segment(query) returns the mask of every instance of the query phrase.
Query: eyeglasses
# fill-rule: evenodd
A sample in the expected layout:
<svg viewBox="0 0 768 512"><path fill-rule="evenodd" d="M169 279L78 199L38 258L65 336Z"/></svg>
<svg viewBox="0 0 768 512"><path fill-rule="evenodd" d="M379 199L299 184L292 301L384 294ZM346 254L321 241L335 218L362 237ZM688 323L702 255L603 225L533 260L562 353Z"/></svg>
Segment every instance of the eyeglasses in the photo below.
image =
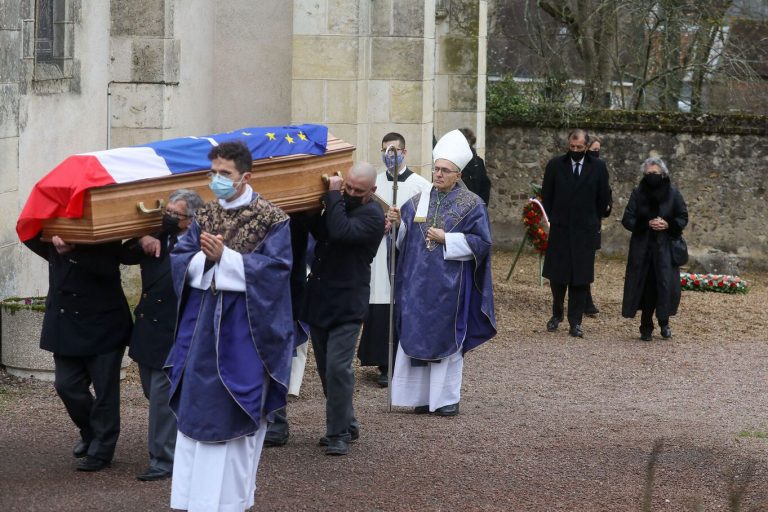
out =
<svg viewBox="0 0 768 512"><path fill-rule="evenodd" d="M431 174L435 174L440 173L444 175L451 174L456 174L459 172L452 169L444 167L434 167Z"/></svg>
<svg viewBox="0 0 768 512"><path fill-rule="evenodd" d="M192 217L189 215L180 213L166 209L164 212L165 215L172 218L181 220L186 219Z"/></svg>

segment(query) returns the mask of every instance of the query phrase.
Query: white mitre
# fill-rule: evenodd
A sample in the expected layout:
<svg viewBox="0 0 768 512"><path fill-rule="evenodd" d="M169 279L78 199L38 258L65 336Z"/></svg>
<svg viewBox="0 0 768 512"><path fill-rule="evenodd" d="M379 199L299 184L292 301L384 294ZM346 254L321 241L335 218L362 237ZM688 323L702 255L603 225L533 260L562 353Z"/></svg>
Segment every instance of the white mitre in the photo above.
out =
<svg viewBox="0 0 768 512"><path fill-rule="evenodd" d="M433 161L440 159L448 160L456 165L459 171L463 170L469 161L474 157L466 137L457 129L443 135L438 141L433 150Z"/></svg>

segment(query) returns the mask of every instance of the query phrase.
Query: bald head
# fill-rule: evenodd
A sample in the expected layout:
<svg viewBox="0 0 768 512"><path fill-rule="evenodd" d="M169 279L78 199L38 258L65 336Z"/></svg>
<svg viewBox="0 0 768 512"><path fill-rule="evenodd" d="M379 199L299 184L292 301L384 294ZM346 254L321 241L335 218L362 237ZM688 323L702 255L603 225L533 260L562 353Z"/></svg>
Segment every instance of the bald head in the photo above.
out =
<svg viewBox="0 0 768 512"><path fill-rule="evenodd" d="M377 175L376 169L370 164L366 162L355 162L349 170L349 176L355 176L358 180L366 183L372 186L375 184Z"/></svg>
<svg viewBox="0 0 768 512"><path fill-rule="evenodd" d="M344 194L349 197L359 197L362 205L367 203L376 189L376 181L377 173L375 168L367 162L356 162L349 170L344 181Z"/></svg>

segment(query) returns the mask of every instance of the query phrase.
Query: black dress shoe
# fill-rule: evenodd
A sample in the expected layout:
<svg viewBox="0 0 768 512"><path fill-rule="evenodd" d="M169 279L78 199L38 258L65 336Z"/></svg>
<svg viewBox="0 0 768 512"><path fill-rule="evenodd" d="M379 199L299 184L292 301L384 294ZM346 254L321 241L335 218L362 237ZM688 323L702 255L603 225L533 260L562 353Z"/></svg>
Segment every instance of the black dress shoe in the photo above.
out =
<svg viewBox="0 0 768 512"><path fill-rule="evenodd" d="M581 325L573 325L569 330L569 335L573 337L576 337L583 338L584 335L582 330Z"/></svg>
<svg viewBox="0 0 768 512"><path fill-rule="evenodd" d="M78 463L77 470L79 471L92 472L99 471L105 468L110 466L111 462L106 460L95 457L89 455Z"/></svg>
<svg viewBox="0 0 768 512"><path fill-rule="evenodd" d="M599 314L599 309L593 304L589 306L588 305L584 312L587 316L594 317L598 314Z"/></svg>
<svg viewBox="0 0 768 512"><path fill-rule="evenodd" d="M664 325L666 326L662 326L660 331L663 338L667 339L671 337L672 337L672 333L671 329L669 325Z"/></svg>
<svg viewBox="0 0 768 512"><path fill-rule="evenodd" d="M552 332L556 331L562 319L555 316L552 316L546 325L547 331Z"/></svg>
<svg viewBox="0 0 768 512"><path fill-rule="evenodd" d="M81 458L86 456L91 443L84 440L80 440L73 448L73 454L75 458Z"/></svg>
<svg viewBox="0 0 768 512"><path fill-rule="evenodd" d="M140 474L135 478L140 481L152 481L163 480L168 478L172 475L171 471L156 467L149 467L146 471Z"/></svg>
<svg viewBox="0 0 768 512"><path fill-rule="evenodd" d="M652 335L649 333L641 333L640 339L643 341L652 341Z"/></svg>
<svg viewBox="0 0 768 512"><path fill-rule="evenodd" d="M430 412L429 407L429 405L422 405L420 406L416 406L414 409L414 413L417 414L427 414Z"/></svg>
<svg viewBox="0 0 768 512"><path fill-rule="evenodd" d="M284 446L287 442L289 438L289 432L283 432L273 431L267 430L265 436L264 443L263 443L265 447L275 447Z"/></svg>
<svg viewBox="0 0 768 512"><path fill-rule="evenodd" d="M359 431L359 427L354 426L350 426L348 430L350 437L350 442L354 442L354 441L358 440L360 434ZM322 436L318 442L318 446L329 446L329 438L326 436Z"/></svg>
<svg viewBox="0 0 768 512"><path fill-rule="evenodd" d="M435 410L435 414L439 416L456 416L459 412L459 403L455 403L438 408Z"/></svg>
<svg viewBox="0 0 768 512"><path fill-rule="evenodd" d="M328 442L325 453L328 455L339 456L347 454L349 449L349 443L346 438L342 437L334 437L332 438L327 438Z"/></svg>
<svg viewBox="0 0 768 512"><path fill-rule="evenodd" d="M383 372L381 373L380 373L377 379L377 383L379 387L384 388L388 387L389 382L388 380L388 376L387 372Z"/></svg>

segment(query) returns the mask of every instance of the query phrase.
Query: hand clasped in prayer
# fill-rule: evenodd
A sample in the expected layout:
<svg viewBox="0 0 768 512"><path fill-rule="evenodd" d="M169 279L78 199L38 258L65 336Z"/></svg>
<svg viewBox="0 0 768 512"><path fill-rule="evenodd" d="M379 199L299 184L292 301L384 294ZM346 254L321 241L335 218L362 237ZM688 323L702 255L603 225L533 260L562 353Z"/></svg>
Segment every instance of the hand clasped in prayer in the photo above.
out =
<svg viewBox="0 0 768 512"><path fill-rule="evenodd" d="M220 235L216 235L206 232L202 232L200 236L201 248L207 259L216 262L220 261L224 248L223 237Z"/></svg>

